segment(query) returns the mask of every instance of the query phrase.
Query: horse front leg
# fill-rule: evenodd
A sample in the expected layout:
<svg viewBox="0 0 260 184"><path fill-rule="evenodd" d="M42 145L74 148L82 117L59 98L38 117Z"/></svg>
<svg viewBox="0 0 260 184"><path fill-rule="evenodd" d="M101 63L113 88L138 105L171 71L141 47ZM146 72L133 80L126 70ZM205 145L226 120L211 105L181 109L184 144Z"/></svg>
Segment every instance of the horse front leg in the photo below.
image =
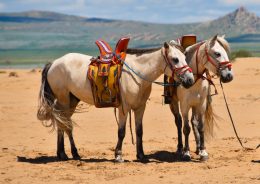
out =
<svg viewBox="0 0 260 184"><path fill-rule="evenodd" d="M200 134L198 128L199 124L199 120L198 116L199 117L197 113L196 114L196 109L194 108L192 108L192 117L191 121L194 135L196 143L196 153L198 156L200 149Z"/></svg>
<svg viewBox="0 0 260 184"><path fill-rule="evenodd" d="M144 112L146 105L145 103L144 105L135 110L134 109L135 119L136 136L136 144L137 156L136 154L137 159L141 161L142 162L147 162L148 160L145 156L143 149L143 140L142 142L143 134L143 124L142 124Z"/></svg>
<svg viewBox="0 0 260 184"><path fill-rule="evenodd" d="M182 108L182 113L184 125L183 130L183 132L185 136L185 144L184 149L183 160L188 161L192 160L191 159L190 151L189 142L189 136L191 128L190 129L188 115L189 108Z"/></svg>
<svg viewBox="0 0 260 184"><path fill-rule="evenodd" d="M201 115L199 117L199 122L198 129L200 136L200 148L199 152L200 160L204 161L207 160L208 160L208 154L206 150L205 144L204 133L204 117L205 116Z"/></svg>
<svg viewBox="0 0 260 184"><path fill-rule="evenodd" d="M170 104L170 108L172 112L174 115L175 119L175 123L177 127L178 138L177 153L180 156L182 156L183 152L183 148L182 135L182 118L180 114L179 109L178 101L176 101L172 100L174 101Z"/></svg>
<svg viewBox="0 0 260 184"><path fill-rule="evenodd" d="M115 151L115 161L120 163L123 162L124 162L122 155L122 144L125 137L126 122L128 113L128 110L127 112L125 111L123 112L122 108L118 108L119 110L119 116L118 133L118 140Z"/></svg>

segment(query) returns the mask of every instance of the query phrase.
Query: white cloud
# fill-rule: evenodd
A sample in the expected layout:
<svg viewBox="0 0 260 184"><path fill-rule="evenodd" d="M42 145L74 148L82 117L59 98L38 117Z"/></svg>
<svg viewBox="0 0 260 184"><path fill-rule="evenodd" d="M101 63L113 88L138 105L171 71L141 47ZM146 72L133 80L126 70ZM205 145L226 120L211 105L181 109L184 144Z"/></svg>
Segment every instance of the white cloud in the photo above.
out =
<svg viewBox="0 0 260 184"><path fill-rule="evenodd" d="M231 5L247 5L251 4L260 5L260 0L218 0L219 2L224 4Z"/></svg>

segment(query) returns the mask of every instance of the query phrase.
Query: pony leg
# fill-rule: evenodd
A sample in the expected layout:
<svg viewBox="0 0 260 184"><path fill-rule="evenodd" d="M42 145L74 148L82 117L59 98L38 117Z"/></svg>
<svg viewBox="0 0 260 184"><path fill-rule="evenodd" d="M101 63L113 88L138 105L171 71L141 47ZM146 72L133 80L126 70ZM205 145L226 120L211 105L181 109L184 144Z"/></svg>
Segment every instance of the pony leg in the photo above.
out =
<svg viewBox="0 0 260 184"><path fill-rule="evenodd" d="M135 119L136 136L137 145L136 143L137 156L136 154L136 156L138 160L143 161L148 161L144 154L143 147L143 143L142 139L143 135L143 124L142 124L144 112L146 105L145 103L144 105L135 110L134 109Z"/></svg>
<svg viewBox="0 0 260 184"><path fill-rule="evenodd" d="M199 120L199 124L198 129L200 136L200 150L199 152L200 158L203 162L204 161L208 159L208 153L206 152L204 136L204 124L203 117L204 116L200 115Z"/></svg>
<svg viewBox="0 0 260 184"><path fill-rule="evenodd" d="M184 123L183 132L185 136L185 143L184 152L183 159L186 161L190 161L191 159L190 150L189 143L189 139L190 129L191 129L189 125L188 114L188 112L182 113L183 115L183 119Z"/></svg>
<svg viewBox="0 0 260 184"><path fill-rule="evenodd" d="M79 154L78 153L74 140L72 132L72 130L70 130L66 132L69 138L70 143L71 147L71 153L73 157L73 159L78 160L81 158Z"/></svg>
<svg viewBox="0 0 260 184"><path fill-rule="evenodd" d="M196 143L196 154L199 154L200 148L200 134L198 130L199 121L198 120L198 114L197 116L195 108L192 108L192 119L191 121L194 134Z"/></svg>
<svg viewBox="0 0 260 184"><path fill-rule="evenodd" d="M67 129L66 132L69 138L71 149L71 153L73 157L73 159L79 160L80 159L80 155L78 153L74 140L73 135L72 133L73 129ZM68 119L70 119L71 122L71 117L75 111L76 107L78 104L80 100L70 93L70 109L67 116L68 116Z"/></svg>
<svg viewBox="0 0 260 184"><path fill-rule="evenodd" d="M115 161L118 162L124 162L123 158L122 157L122 145L125 135L126 122L128 113L128 111L123 112L122 108L121 107L117 108L119 109L119 117L118 134L118 140L115 151Z"/></svg>
<svg viewBox="0 0 260 184"><path fill-rule="evenodd" d="M182 120L179 110L178 102L173 100L174 101L170 104L170 108L172 112L174 115L175 119L175 123L177 127L178 138L177 153L180 155L182 155L183 150L182 135Z"/></svg>
<svg viewBox="0 0 260 184"><path fill-rule="evenodd" d="M68 160L68 156L66 155L64 147L64 131L62 129L58 128L57 129L57 155L58 159L66 161L64 160Z"/></svg>

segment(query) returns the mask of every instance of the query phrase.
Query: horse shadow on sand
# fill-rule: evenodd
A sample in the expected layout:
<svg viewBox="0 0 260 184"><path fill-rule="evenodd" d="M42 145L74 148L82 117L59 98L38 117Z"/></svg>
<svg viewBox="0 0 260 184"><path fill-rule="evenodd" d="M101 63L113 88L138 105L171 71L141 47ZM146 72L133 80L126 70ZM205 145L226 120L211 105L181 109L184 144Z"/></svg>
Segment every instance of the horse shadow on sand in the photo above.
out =
<svg viewBox="0 0 260 184"><path fill-rule="evenodd" d="M148 160L150 160L146 162L148 163L153 162L159 163L163 163L168 162L166 163L183 162L188 162L184 160L183 160L181 155L180 154L176 152L172 152L166 151L162 150L164 151L157 151L153 153L148 154L147 157ZM192 158L190 161L191 162L199 162L201 161Z"/></svg>
<svg viewBox="0 0 260 184"><path fill-rule="evenodd" d="M32 158L25 157L21 156L17 156L17 160L18 162L22 162L34 164L45 164L57 162L61 162L62 161L55 156L39 156ZM95 163L110 162L114 162L114 159L98 158L83 158L78 160L84 162L89 163ZM69 159L65 161L73 161L73 159ZM128 162L130 161L125 161Z"/></svg>
<svg viewBox="0 0 260 184"><path fill-rule="evenodd" d="M134 162L139 162L144 164L155 163L168 163L181 162L185 162L177 152L161 151L157 151L146 155L146 159L142 161L134 160L132 161ZM34 164L46 164L55 162L59 162L62 161L55 156L51 156L41 155L33 158L21 156L17 156L17 161L20 162L24 162ZM79 161L87 163L102 163L106 162L115 163L115 160L113 159L99 158L83 158L79 159ZM195 159L191 159L191 162L200 162L200 161ZM132 162L128 160L124 160L124 162ZM68 159L68 161L74 160L72 159Z"/></svg>

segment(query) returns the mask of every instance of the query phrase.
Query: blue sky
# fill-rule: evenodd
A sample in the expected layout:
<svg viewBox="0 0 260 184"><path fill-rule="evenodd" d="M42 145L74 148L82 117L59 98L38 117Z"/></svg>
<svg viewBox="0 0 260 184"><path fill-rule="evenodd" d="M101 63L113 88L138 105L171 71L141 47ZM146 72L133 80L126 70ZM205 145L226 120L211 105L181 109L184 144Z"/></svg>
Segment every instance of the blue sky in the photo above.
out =
<svg viewBox="0 0 260 184"><path fill-rule="evenodd" d="M198 22L210 20L220 17L232 11L241 6L245 6L250 11L254 12L260 17L260 0L0 0L0 12L17 12L31 10L38 10L53 11L68 14L78 15L88 17L96 17L112 19L133 20L161 23L175 23Z"/></svg>

